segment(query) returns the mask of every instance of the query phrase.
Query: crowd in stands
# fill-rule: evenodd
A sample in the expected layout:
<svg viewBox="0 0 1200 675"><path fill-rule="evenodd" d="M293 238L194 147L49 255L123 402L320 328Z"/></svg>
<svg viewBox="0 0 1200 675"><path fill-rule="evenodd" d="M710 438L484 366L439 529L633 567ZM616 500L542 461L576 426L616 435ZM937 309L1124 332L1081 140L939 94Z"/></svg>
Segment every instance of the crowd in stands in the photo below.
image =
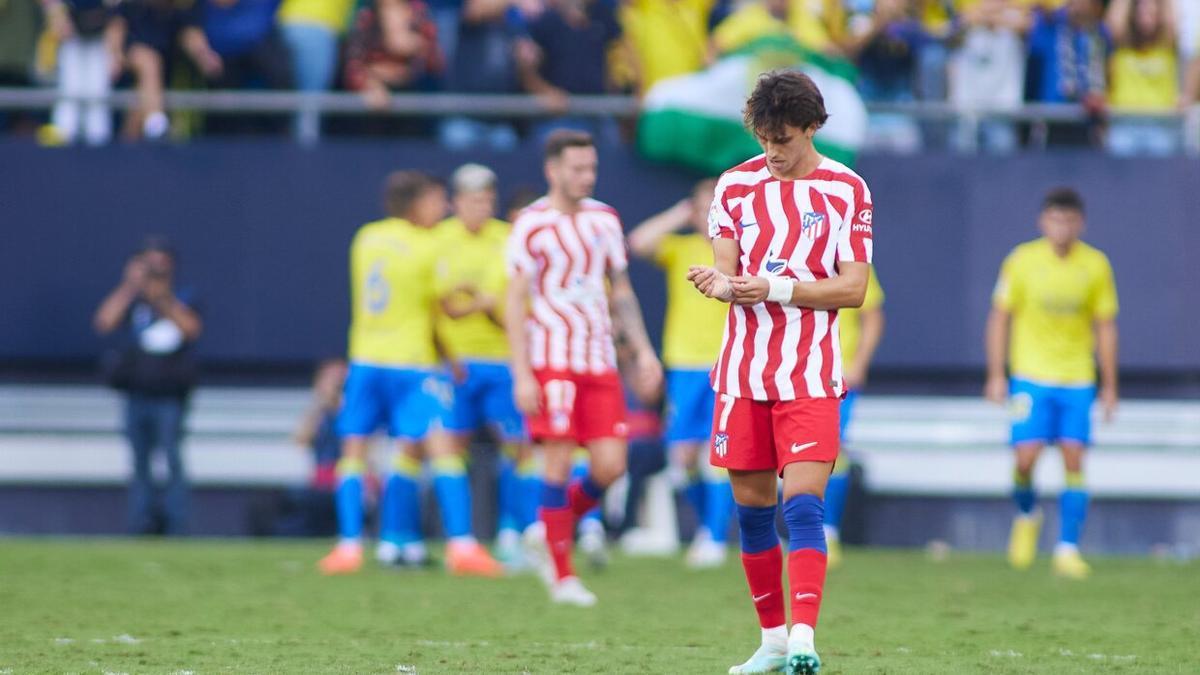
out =
<svg viewBox="0 0 1200 675"><path fill-rule="evenodd" d="M138 91L139 108L124 119L125 138L160 138L170 130L161 95L165 88L251 88L355 91L373 108L386 108L390 92L530 93L552 114L563 113L572 94L643 93L661 80L696 71L765 37L789 36L809 50L853 61L858 66L860 92L868 103L949 101L962 111L1011 110L1024 102L1079 103L1092 113L1093 123L1048 130L1059 142L1098 143L1103 137L1116 153L1168 154L1180 144L1178 125L1152 119L1106 121L1108 112L1167 113L1196 100L1200 91L1200 2L1192 0L8 0L0 3L0 85L57 81L65 96L103 96L116 81ZM65 100L54 110L52 128L62 142L105 143L111 137L111 114L103 104ZM454 116L439 123L438 134L449 147L511 148L518 140L514 125ZM908 116L874 115L869 142L908 151L922 145L923 128ZM979 125L961 125L951 141L1007 152L1019 142L1016 125L992 118Z"/></svg>

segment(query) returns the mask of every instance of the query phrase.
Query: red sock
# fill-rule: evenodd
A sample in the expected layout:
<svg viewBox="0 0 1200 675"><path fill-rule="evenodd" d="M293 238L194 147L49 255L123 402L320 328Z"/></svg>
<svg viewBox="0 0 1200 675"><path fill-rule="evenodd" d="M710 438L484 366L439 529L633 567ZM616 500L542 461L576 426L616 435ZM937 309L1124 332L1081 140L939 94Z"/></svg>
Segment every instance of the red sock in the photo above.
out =
<svg viewBox="0 0 1200 675"><path fill-rule="evenodd" d="M567 494L569 507L576 518L581 517L596 507L599 502L582 488L582 480L574 480L568 485Z"/></svg>
<svg viewBox="0 0 1200 675"><path fill-rule="evenodd" d="M576 519L570 508L544 508L539 509L539 516L545 526L545 532L548 548L553 561L558 579L574 576L571 558L575 523Z"/></svg>
<svg viewBox="0 0 1200 675"><path fill-rule="evenodd" d="M756 553L742 553L741 558L753 601L759 617L761 628L771 628L786 625L786 619L782 580L782 555L779 545Z"/></svg>
<svg viewBox="0 0 1200 675"><path fill-rule="evenodd" d="M825 553L816 549L800 549L789 553L788 564L792 618L793 625L800 623L812 627L816 627L826 573L827 558Z"/></svg>

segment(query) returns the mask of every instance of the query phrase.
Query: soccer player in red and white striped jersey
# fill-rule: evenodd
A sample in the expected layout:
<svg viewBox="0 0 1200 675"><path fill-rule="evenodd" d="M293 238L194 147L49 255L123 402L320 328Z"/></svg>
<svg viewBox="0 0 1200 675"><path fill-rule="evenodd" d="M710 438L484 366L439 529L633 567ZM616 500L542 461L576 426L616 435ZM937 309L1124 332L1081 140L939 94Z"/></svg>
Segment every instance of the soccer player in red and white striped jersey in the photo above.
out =
<svg viewBox="0 0 1200 675"><path fill-rule="evenodd" d="M661 385L662 369L648 337L628 274L625 241L620 219L615 209L590 197L597 179L598 157L590 135L566 130L553 133L547 140L545 170L550 192L521 212L514 224L508 247L509 282L505 323L510 343L515 402L527 417L531 437L543 447L545 459L544 484L540 514L550 555L543 562L543 575L555 602L589 607L597 601L575 576L570 562L576 520L597 505L607 487L626 471L626 404L617 366L614 336L625 341L635 354L637 390L648 397ZM591 455L589 474L569 485L572 451L582 445Z"/></svg>
<svg viewBox="0 0 1200 675"><path fill-rule="evenodd" d="M718 396L715 411L711 463L729 469L741 528L743 564L762 629L762 644L749 661L730 669L730 673L788 672L813 674L821 666L813 641L826 570L826 544L823 530L824 490L839 449L839 405L844 389L836 310L861 305L865 296L872 253L872 200L865 182L847 167L817 153L812 138L827 119L822 95L810 78L796 71L776 71L762 75L747 102L744 118L766 152L725 172L718 183L709 216L715 265L690 269L689 277L705 295L731 303L722 349L711 379ZM776 532L777 476L782 476L785 521L788 529L788 591L782 585L783 557ZM787 630L785 598L792 611L792 631Z"/></svg>

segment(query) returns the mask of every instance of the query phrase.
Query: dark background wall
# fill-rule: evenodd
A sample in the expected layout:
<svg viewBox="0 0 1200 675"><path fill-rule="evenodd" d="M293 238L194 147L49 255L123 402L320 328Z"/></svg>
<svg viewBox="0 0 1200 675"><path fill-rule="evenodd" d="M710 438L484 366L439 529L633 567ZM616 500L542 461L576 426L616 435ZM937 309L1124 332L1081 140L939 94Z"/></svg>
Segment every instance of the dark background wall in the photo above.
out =
<svg viewBox="0 0 1200 675"><path fill-rule="evenodd" d="M212 141L185 146L45 150L19 143L0 143L0 361L87 360L103 347L88 326L95 305L119 278L125 258L148 232L172 236L182 254L181 280L197 289L205 303L209 327L199 350L207 361L293 363L343 351L347 318L347 247L357 225L379 216L380 179L393 168L416 167L447 175L464 160L484 161L498 170L506 197L517 185L542 185L537 150L501 155L450 155L423 141L330 142L310 150L274 141L224 143ZM864 158L857 168L873 188L876 206L877 267L888 296L889 332L878 357L881 368L971 369L982 363L982 325L998 265L1010 247L1035 235L1034 222L1041 194L1052 185L1071 184L1081 188L1089 205L1089 240L1109 253L1119 281L1123 362L1131 370L1200 372L1200 315L1195 311L1200 271L1194 260L1200 248L1200 163L1184 160L1118 160L1094 154L1024 156L1000 159L937 156ZM685 196L693 177L642 162L624 148L603 148L598 197L619 208L628 227ZM635 267L635 279L655 331L662 315L662 279L650 266Z"/></svg>

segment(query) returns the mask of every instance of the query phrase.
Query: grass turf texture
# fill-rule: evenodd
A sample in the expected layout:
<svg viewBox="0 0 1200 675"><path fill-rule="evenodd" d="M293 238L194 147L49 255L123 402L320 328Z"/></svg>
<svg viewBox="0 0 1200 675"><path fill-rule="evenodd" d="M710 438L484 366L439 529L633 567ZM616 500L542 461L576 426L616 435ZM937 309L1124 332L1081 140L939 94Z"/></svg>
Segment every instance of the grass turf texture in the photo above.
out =
<svg viewBox="0 0 1200 675"><path fill-rule="evenodd" d="M323 543L0 539L0 673L216 673L573 672L722 673L756 648L759 633L735 556L723 570L687 572L678 560L635 560L618 557L606 572L583 576L601 600L593 610L552 607L536 579L526 576L496 581L450 578L439 571L399 572L372 567L353 577L321 578L312 565L325 548ZM1132 673L1195 673L1200 666L1200 567L1132 559L1095 559L1095 576L1085 583L1053 579L1044 560L1027 574L1009 571L998 556L955 556L933 563L920 552L850 550L845 566L830 575L818 644L828 673L1057 673L1110 671Z"/></svg>

